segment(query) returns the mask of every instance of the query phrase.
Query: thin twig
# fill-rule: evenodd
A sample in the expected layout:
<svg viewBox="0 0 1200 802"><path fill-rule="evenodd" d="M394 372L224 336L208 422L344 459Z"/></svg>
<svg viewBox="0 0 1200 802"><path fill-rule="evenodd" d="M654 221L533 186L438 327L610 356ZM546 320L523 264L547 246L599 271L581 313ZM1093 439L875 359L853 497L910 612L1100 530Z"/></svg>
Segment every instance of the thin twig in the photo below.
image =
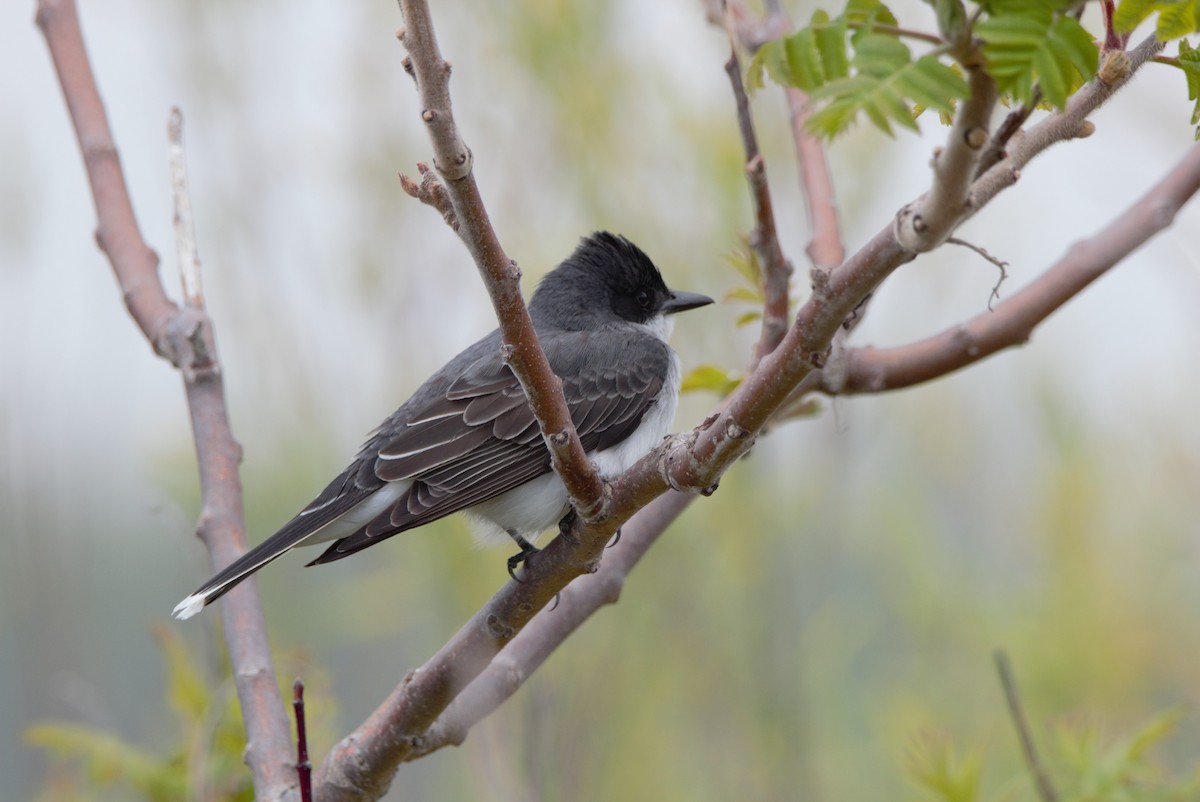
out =
<svg viewBox="0 0 1200 802"><path fill-rule="evenodd" d="M1040 799L1044 802L1057 802L1058 795L1038 755L1018 692L1008 656L1003 650L997 650L993 655L1007 703L1021 746L1026 765L1034 778Z"/></svg>
<svg viewBox="0 0 1200 802"><path fill-rule="evenodd" d="M1115 0L1101 0L1105 30L1104 51L1124 50L1131 32L1117 33L1114 26Z"/></svg>
<svg viewBox="0 0 1200 802"><path fill-rule="evenodd" d="M871 31L899 38L908 38L938 46L948 44L941 36L922 31L887 24L883 24L875 22L867 23L856 21L850 21L847 26L854 31L869 27Z"/></svg>
<svg viewBox="0 0 1200 802"><path fill-rule="evenodd" d="M790 114L790 122L800 175L800 183L809 221L810 239L806 252L814 268L829 271L841 264L845 257L845 250L840 230L839 215L831 174L823 145L819 139L809 132L805 123L810 113L807 95L793 87L784 87Z"/></svg>
<svg viewBox="0 0 1200 802"><path fill-rule="evenodd" d="M844 261L845 253L832 179L822 142L808 130L807 121L812 112L808 97L796 87L784 85L783 89L789 109L789 119L799 172L800 184L808 220L810 236L806 251L810 264L810 282L814 287L827 283L830 272ZM829 353L835 355L843 348L851 332L863 319L872 294L868 293L856 306L830 340ZM767 26L783 36L793 29L791 18L778 0L765 3ZM808 406L787 404L787 409L798 409Z"/></svg>
<svg viewBox="0 0 1200 802"><path fill-rule="evenodd" d="M183 141L183 117L179 108L172 108L168 124L168 151L174 212L173 219L182 292L185 304L194 309L203 310L205 306L198 249L196 240L187 178L186 157Z"/></svg>
<svg viewBox="0 0 1200 802"><path fill-rule="evenodd" d="M982 247L963 239L955 237L951 237L946 240L947 244L952 244L969 249L997 268L999 274L997 280L990 293L987 305L989 311L993 310L993 302L999 301L999 290L1001 286L1008 277L1008 263L994 256Z"/></svg>
<svg viewBox="0 0 1200 802"><path fill-rule="evenodd" d="M107 118L86 53L73 0L40 0L36 19L49 48L81 151L98 218L97 241L109 260L129 312L156 352L170 360L183 374L200 475L202 507L197 529L217 569L228 564L246 551L238 466L241 452L230 430L212 326L204 310L195 246L181 242L181 266L187 291L188 304L181 309L167 297L157 272L157 257L141 238ZM261 607L254 582L247 582L227 596L222 606L224 630L247 735L246 756L258 799L284 800L295 793L294 775L285 768L290 742L289 729L272 664ZM191 230L181 156L181 124L172 126L176 209Z"/></svg>
<svg viewBox="0 0 1200 802"><path fill-rule="evenodd" d="M755 215L755 226L750 236L750 244L762 265L764 300L762 331L755 349L755 362L778 346L788 328L790 280L793 268L784 255L779 242L764 158L759 149L748 98L743 83L734 32L731 26L728 30L731 51L725 67L734 95L740 132L746 157L745 170L749 182Z"/></svg>
<svg viewBox="0 0 1200 802"><path fill-rule="evenodd" d="M847 350L839 381L823 376L819 389L828 394L876 393L908 387L947 375L1005 349L1026 343L1037 326L1156 234L1170 226L1179 210L1200 190L1200 145L1196 145L1148 192L1091 237L1076 244L1029 285L969 321L915 343L889 348L859 348Z"/></svg>
<svg viewBox="0 0 1200 802"><path fill-rule="evenodd" d="M583 519L603 514L604 496L602 482L583 449L563 395L561 381L555 376L539 343L520 290L521 270L505 253L491 224L482 196L474 178L472 153L459 134L453 114L449 88L450 65L440 52L426 0L399 0L406 26L397 36L408 51L422 108L421 119L426 123L434 153L434 166L440 175L457 223L455 229L474 259L494 307L502 336L504 358L522 385L552 458L554 468L568 490L572 505Z"/></svg>
<svg viewBox="0 0 1200 802"><path fill-rule="evenodd" d="M457 233L459 229L459 223L451 201L444 185L438 178L436 172L430 169L429 165L419 161L417 168L422 180L419 184L403 172L399 176L402 188L410 196L432 207L441 213L444 221L451 229Z"/></svg>
<svg viewBox="0 0 1200 802"><path fill-rule="evenodd" d="M784 86L783 90L789 107L789 119L799 172L801 190L807 214L810 236L806 251L810 261L810 273L818 273L811 279L815 284L826 280L829 272L845 260L845 250L840 231L839 217L831 174L822 142L808 130L806 123L812 109L807 96L796 87ZM767 16L764 26L777 32L777 36L784 36L793 29L791 18L778 0L772 0L764 5ZM862 320L868 295L856 308L855 312L835 335L833 347L837 348L853 326Z"/></svg>
<svg viewBox="0 0 1200 802"><path fill-rule="evenodd" d="M301 802L312 802L312 767L308 753L304 692L304 684L300 678L295 678L293 685L293 708L296 724L297 760L296 765Z"/></svg>
<svg viewBox="0 0 1200 802"><path fill-rule="evenodd" d="M1041 88L1035 85L1030 101L1011 111L997 128L988 144L975 169L974 179L976 179L1006 156L1005 148L1013 136L1017 134L1036 108L1041 99Z"/></svg>

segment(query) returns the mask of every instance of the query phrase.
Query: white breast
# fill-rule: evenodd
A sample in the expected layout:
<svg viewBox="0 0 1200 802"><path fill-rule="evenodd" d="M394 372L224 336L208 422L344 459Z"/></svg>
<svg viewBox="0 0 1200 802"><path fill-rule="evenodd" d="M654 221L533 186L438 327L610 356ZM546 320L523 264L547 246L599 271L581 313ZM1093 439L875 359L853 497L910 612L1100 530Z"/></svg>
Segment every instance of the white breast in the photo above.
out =
<svg viewBox="0 0 1200 802"><path fill-rule="evenodd" d="M481 544L509 541L504 530L512 529L535 541L537 536L556 525L568 509L568 494L556 473L549 473L467 510L474 522L476 539ZM680 367L677 355L671 351L668 373L656 402L644 415L637 429L622 442L608 449L592 453L590 458L603 478L613 478L622 473L661 442L671 430L677 408L680 379ZM650 334L665 341L674 323L671 318L660 315L643 326Z"/></svg>
<svg viewBox="0 0 1200 802"><path fill-rule="evenodd" d="M592 454L592 460L603 477L612 478L625 471L656 446L671 431L677 407L681 374L678 356L671 349L668 371L661 391L655 403L646 413L637 429L626 439L611 448ZM641 327L665 342L673 326L673 318L659 314Z"/></svg>

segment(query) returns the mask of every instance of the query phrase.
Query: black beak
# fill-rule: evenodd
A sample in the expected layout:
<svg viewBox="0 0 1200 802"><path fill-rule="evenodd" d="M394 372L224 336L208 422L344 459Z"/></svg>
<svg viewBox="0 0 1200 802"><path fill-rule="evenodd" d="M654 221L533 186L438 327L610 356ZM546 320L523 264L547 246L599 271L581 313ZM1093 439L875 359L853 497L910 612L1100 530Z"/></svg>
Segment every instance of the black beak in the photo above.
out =
<svg viewBox="0 0 1200 802"><path fill-rule="evenodd" d="M662 310L663 314L672 314L704 306L714 302L712 298L701 294L681 291L671 291L669 298L663 305Z"/></svg>

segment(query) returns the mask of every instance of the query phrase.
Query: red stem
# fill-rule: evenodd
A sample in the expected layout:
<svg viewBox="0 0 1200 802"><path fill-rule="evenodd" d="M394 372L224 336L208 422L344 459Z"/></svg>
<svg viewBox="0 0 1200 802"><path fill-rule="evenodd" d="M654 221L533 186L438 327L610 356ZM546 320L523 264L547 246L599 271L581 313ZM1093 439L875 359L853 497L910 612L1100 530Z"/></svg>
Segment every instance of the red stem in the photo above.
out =
<svg viewBox="0 0 1200 802"><path fill-rule="evenodd" d="M312 802L312 767L308 754L304 697L304 685L301 679L297 678L293 684L293 708L296 722L297 740L297 771L300 790L301 802Z"/></svg>

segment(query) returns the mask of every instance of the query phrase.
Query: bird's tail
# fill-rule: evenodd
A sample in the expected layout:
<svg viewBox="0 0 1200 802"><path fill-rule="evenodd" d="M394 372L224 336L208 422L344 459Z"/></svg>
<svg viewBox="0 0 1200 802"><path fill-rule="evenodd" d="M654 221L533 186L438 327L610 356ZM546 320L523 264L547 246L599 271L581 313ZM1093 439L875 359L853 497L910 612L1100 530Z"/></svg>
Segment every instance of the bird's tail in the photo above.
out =
<svg viewBox="0 0 1200 802"><path fill-rule="evenodd" d="M174 609L172 615L178 619L187 619L200 612L203 608L223 595L258 570L293 548L298 542L294 539L288 539L282 543L277 535L268 539L236 560L183 600Z"/></svg>
<svg viewBox="0 0 1200 802"><path fill-rule="evenodd" d="M281 529L218 573L174 608L173 615L180 620L190 618L252 574L298 545L342 538L354 533L385 511L406 492L410 482L381 483L376 487L355 486L347 491L346 476L356 468L352 467L332 482L325 492Z"/></svg>

